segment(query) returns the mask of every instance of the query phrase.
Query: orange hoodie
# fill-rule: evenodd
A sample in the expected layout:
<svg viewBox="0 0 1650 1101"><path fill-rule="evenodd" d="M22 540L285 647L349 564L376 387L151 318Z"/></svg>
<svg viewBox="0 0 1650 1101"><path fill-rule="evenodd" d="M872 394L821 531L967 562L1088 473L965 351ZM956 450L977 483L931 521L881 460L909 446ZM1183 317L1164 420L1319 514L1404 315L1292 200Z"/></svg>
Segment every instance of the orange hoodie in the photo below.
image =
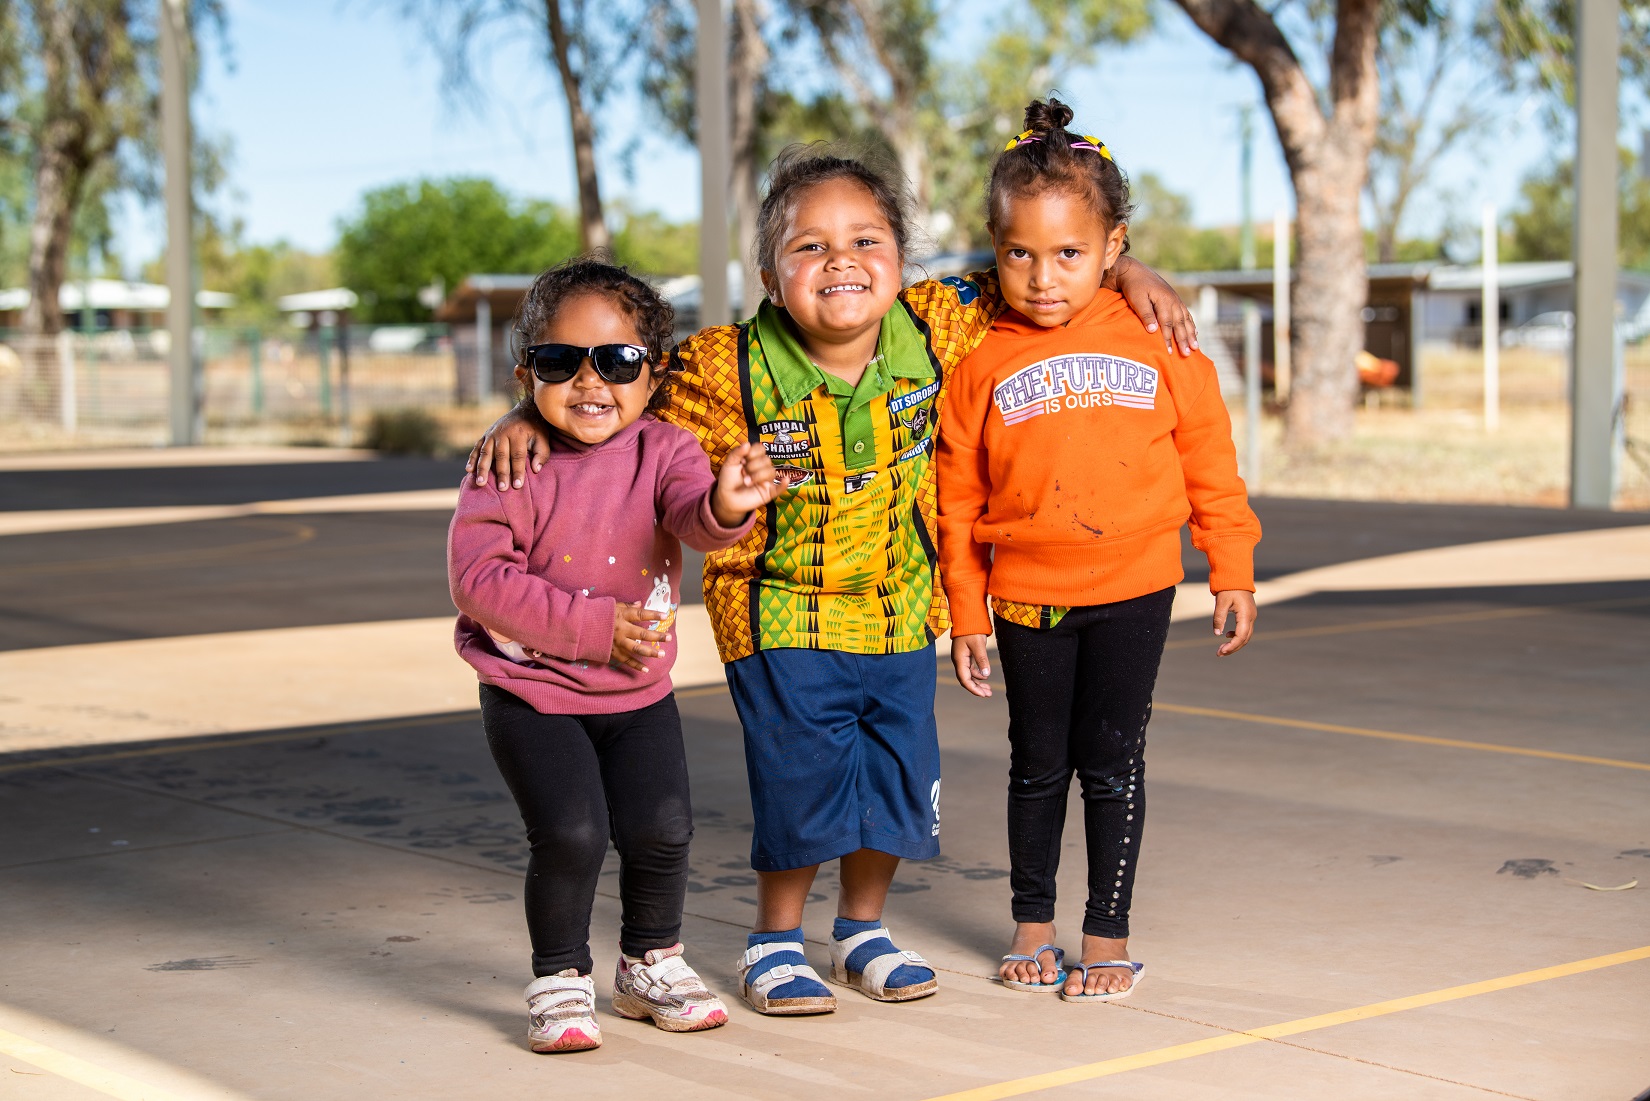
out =
<svg viewBox="0 0 1650 1101"><path fill-rule="evenodd" d="M1042 328L1012 309L995 322L980 347L958 367L939 427L939 548L942 582L952 607L954 634L991 633L986 593L1006 600L1055 606L1087 606L1139 597L1182 581L1179 530L1190 518L1193 544L1210 559L1210 590L1253 589L1253 547L1262 534L1238 474L1230 424L1212 362L1199 352L1187 359L1168 352L1115 292L1101 290L1094 301L1062 327Z"/></svg>

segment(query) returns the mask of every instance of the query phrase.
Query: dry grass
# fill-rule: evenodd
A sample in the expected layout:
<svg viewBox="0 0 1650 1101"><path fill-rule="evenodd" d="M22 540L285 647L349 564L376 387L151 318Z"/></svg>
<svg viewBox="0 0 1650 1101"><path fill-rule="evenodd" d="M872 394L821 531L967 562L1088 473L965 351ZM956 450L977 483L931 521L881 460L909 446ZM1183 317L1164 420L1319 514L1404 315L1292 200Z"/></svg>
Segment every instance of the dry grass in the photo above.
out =
<svg viewBox="0 0 1650 1101"><path fill-rule="evenodd" d="M1281 419L1270 415L1264 419L1261 476L1253 491L1269 495L1350 499L1511 504L1563 507L1568 502L1569 410L1566 399L1568 366L1565 357L1510 348L1503 356L1501 425L1494 435L1485 431L1482 414L1482 360L1472 352L1433 353L1424 362L1426 408L1417 411L1390 401L1360 410L1353 440L1304 454L1285 448ZM1627 437L1637 448L1618 457L1617 509L1650 510L1650 346L1628 350ZM1245 434L1241 409L1233 411L1240 454Z"/></svg>

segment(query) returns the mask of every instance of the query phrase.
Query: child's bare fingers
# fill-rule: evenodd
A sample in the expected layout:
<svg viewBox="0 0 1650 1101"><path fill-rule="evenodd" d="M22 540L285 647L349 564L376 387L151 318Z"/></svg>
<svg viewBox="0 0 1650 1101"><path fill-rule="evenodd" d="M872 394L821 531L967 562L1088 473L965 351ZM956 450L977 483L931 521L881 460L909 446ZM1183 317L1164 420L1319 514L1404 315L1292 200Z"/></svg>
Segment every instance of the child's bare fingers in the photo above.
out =
<svg viewBox="0 0 1650 1101"><path fill-rule="evenodd" d="M466 471L476 474L476 485L485 485L487 481L487 474L492 462L494 446L491 436L484 436L472 449L466 465Z"/></svg>

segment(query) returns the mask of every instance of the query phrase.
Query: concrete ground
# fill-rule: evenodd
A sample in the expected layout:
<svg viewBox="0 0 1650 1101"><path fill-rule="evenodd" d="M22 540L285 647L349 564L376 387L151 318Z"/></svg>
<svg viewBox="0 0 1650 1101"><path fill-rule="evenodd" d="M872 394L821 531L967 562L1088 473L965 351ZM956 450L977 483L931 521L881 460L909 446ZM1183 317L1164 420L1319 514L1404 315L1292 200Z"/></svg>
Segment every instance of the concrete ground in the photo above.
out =
<svg viewBox="0 0 1650 1101"><path fill-rule="evenodd" d="M738 728L725 690L697 671L680 688L698 820L684 938L700 971L731 1005L727 1028L684 1037L606 1016L600 1052L551 1058L527 1052L521 987L530 979L519 889L524 853L519 820L487 754L463 668L443 654L445 512L385 496L451 489L456 465L375 463L344 454L319 462L74 470L0 471L0 508L33 518L0 541L0 1098L486 1098L516 1087L578 1097L1175 1098L1635 1098L1650 1088L1650 570L1648 515L1261 500L1262 631L1247 653L1215 661L1196 589L1183 590L1150 729L1150 809L1130 942L1148 977L1129 1001L1088 1007L1004 990L992 980L1009 931L1003 813L1005 703L972 699L943 676L936 702L944 757L943 858L901 869L886 920L941 970L941 993L907 1005L878 1005L846 991L830 1018L762 1019L738 1001L733 963L752 913L750 814ZM1081 836L1071 828L1062 878L1062 941L1075 953L1083 883ZM592 932L601 980L616 951L617 894L602 888ZM824 875L806 923L823 966L834 882ZM136 508L166 522L95 528L101 510ZM256 506L269 510L190 520L176 509Z"/></svg>

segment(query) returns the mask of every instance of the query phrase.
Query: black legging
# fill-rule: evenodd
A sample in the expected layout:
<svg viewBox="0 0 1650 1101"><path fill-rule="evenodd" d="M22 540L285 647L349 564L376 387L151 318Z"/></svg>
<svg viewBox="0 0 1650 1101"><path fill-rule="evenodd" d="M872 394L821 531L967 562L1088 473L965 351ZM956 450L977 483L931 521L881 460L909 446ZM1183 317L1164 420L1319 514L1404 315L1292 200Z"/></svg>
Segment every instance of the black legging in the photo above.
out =
<svg viewBox="0 0 1650 1101"><path fill-rule="evenodd" d="M1011 753L1008 818L1013 918L1018 922L1053 922L1058 868L1070 780L1074 770L1080 780L1085 812L1089 890L1083 926L1086 936L1127 938L1129 909L1145 811L1143 765L1145 731L1175 590L1171 588L1127 601L1071 609L1054 628L1028 628L997 619L998 647L1007 688Z"/></svg>
<svg viewBox="0 0 1650 1101"><path fill-rule="evenodd" d="M483 684L480 688L482 718L490 750L524 820L531 853L526 877L525 904L536 978L573 967L583 976L594 969L588 941L595 892L610 836L620 855L621 949L633 956L678 943L685 896L692 826L689 787L679 716L673 695L635 711L605 715L544 715L505 690Z"/></svg>

